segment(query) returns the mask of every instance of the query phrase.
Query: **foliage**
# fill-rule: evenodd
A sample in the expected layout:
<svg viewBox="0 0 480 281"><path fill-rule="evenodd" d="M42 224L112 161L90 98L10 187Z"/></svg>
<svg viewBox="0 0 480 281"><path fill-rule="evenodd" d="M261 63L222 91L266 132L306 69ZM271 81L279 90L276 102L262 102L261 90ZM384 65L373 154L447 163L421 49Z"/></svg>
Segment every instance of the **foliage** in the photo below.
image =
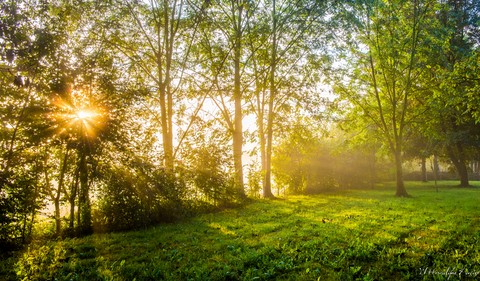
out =
<svg viewBox="0 0 480 281"><path fill-rule="evenodd" d="M176 224L167 224L141 231L121 233L97 234L83 238L34 244L10 258L0 261L5 279L47 280L53 278L60 280L145 280L152 279L175 280L183 279L198 280L369 280L445 280L444 272L451 271L450 280L475 280L480 272L479 249L480 230L478 223L478 187L460 190L452 187L453 182L443 182L437 193L432 185L406 182L413 198L396 198L390 194L395 187L394 183L381 186L377 185L373 191L355 191L333 192L309 197L301 196L290 196L285 200L258 200L242 208L204 215ZM6 270L8 265L13 265L14 271Z"/></svg>
<svg viewBox="0 0 480 281"><path fill-rule="evenodd" d="M273 164L275 180L279 186L286 186L289 192L294 194L304 192L307 187L309 174L312 174L309 168L316 159L325 163L330 163L325 157L327 157L321 150L319 137L314 134L315 130L300 121L298 121L291 129L285 140L278 146L273 157ZM322 169L323 179L326 184L331 177L331 172L327 169ZM317 159L322 156L324 159ZM320 177L317 181L321 181Z"/></svg>
<svg viewBox="0 0 480 281"><path fill-rule="evenodd" d="M439 10L435 35L429 38L431 46L430 55L424 58L424 62L428 70L422 80L423 84L430 89L425 101L428 114L424 118L424 126L420 126L419 130L430 143L436 144L442 154L446 155L454 165L461 180L461 186L468 186L468 180L467 161L475 157L477 153L472 153L471 148L478 146L479 134L475 121L475 110L471 110L471 94L478 85L479 80L472 77L478 77L479 69L473 66L478 55L478 45L475 47L476 36L474 35L480 28L478 18L478 1L463 1L459 3L449 2L443 3Z"/></svg>
<svg viewBox="0 0 480 281"><path fill-rule="evenodd" d="M282 141L276 148L273 162L275 179L280 187L286 187L290 194L313 194L328 190L351 188L361 188L370 187L377 179L381 179L382 169L376 166L376 158L375 151L366 147L357 146L353 147L348 142L348 137L343 133L339 131L334 136L315 134L315 125L305 121L298 121L290 130Z"/></svg>
<svg viewBox="0 0 480 281"><path fill-rule="evenodd" d="M228 165L228 158L225 151L215 145L211 144L190 151L191 155L191 165L189 169L188 175L185 175L187 179L190 178L195 189L197 190L206 197L206 201L212 202L214 206L227 206L229 202L233 202L235 197L235 191L232 180L228 178L229 172L225 169Z"/></svg>
<svg viewBox="0 0 480 281"><path fill-rule="evenodd" d="M429 142L437 153L451 154L452 163L466 171L466 161L478 158L478 89L478 0L440 2L433 0L397 1L248 1L159 0L145 1L72 1L8 0L0 3L0 244L3 250L33 240L32 233L41 226L39 219L54 227L55 238L99 232L129 230L175 220L188 214L234 206L245 199L244 176L246 147L252 147L249 157L261 160L252 164L248 178L250 194L273 198L270 185L272 166L279 193L287 188L290 193L318 193L324 190L371 186L379 176L383 149L389 149L396 162L398 184L397 195L408 195L403 189L402 162L406 146L412 145L412 157L418 154L420 143ZM262 256L249 252L245 264L260 264L255 270L240 271L241 264L214 267L219 273L211 278L271 278L296 270L297 253L279 251L273 244L261 251ZM340 110L333 113L324 103L333 99L323 83L327 74L334 79L340 98L335 103ZM358 138L336 133L336 124L325 116L344 118ZM65 252L43 248L38 254L49 252L38 263L60 263ZM211 277L207 268L179 271L180 279ZM17 269L27 275L50 274L38 271L34 261ZM364 269L352 265L342 278L353 278ZM361 259L369 260L374 247L362 252ZM102 271L113 280L113 270L107 266ZM121 262L114 264L123 270L129 265ZM95 254L91 247L86 248L87 257ZM98 278L94 269L84 275ZM269 257L282 262L273 265ZM132 278L127 271L122 278ZM174 278L166 273L161 278Z"/></svg>
<svg viewBox="0 0 480 281"><path fill-rule="evenodd" d="M464 80L467 84L465 88L466 92L466 96L468 101L467 104L469 110L472 114L477 124L480 123L480 110L476 107L474 105L479 103L480 81L477 74L480 74L480 50L477 49L476 53L460 64L455 68L455 72L454 77L458 75L460 76L464 76Z"/></svg>
<svg viewBox="0 0 480 281"><path fill-rule="evenodd" d="M395 162L397 183L396 196L409 196L403 185L403 156L405 142L412 125L416 122L417 108L421 108L420 97L426 90L418 86L421 82L420 77L425 70L424 62L428 55L428 47L431 43L431 29L436 24L435 17L435 1L426 0L410 2L396 1L371 1L362 2L354 8L359 12L357 27L355 31L356 41L351 45L352 51L350 63L354 66L347 77L342 77L338 80L337 91L342 98L353 104L356 109L355 114L365 127L370 126L389 150Z"/></svg>
<svg viewBox="0 0 480 281"><path fill-rule="evenodd" d="M42 59L47 62L60 38L53 35L47 26L38 26L32 23L31 18L44 18L46 13L44 9L33 10L30 2L22 5L13 0L0 3L0 118L1 122L0 131L0 144L1 148L0 165L0 247L8 247L19 243L24 243L30 239L31 230L35 220L35 215L42 205L42 192L43 184L41 178L43 153L46 143L44 138L50 134L45 130L52 124L44 117L51 107L47 103L45 79L50 70L42 64Z"/></svg>
<svg viewBox="0 0 480 281"><path fill-rule="evenodd" d="M125 167L103 167L107 170L101 171L105 178L102 188L100 188L100 199L98 203L98 209L94 217L95 222L94 225L95 230L101 232L110 231L129 230L139 228L144 228L160 222L169 222L182 216L182 203L180 199L185 188L174 177L169 175L164 170L157 170L145 163L137 163L137 169L133 170Z"/></svg>

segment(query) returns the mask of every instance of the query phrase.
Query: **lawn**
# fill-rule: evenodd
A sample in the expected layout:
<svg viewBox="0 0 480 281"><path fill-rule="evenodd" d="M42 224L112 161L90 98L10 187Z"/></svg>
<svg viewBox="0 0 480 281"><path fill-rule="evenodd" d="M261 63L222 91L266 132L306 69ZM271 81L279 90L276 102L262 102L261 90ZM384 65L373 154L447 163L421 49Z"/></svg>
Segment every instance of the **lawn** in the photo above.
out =
<svg viewBox="0 0 480 281"><path fill-rule="evenodd" d="M161 225L141 231L107 234L95 234L86 238L34 243L22 252L0 263L0 279L41 280L461 280L480 280L480 187L464 188L453 187L454 182L442 182L437 193L433 183L419 183L407 182L407 188L412 198L395 198L393 184L382 185L370 190L356 190L327 193L313 196L290 196L284 200L256 200L241 208L203 215L177 223Z"/></svg>

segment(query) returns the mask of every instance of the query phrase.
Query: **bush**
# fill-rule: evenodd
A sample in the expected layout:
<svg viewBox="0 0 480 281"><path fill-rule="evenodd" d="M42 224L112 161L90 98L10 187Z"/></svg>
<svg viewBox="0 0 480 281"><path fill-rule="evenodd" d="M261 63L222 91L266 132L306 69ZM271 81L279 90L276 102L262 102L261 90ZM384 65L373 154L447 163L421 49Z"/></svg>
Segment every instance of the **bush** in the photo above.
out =
<svg viewBox="0 0 480 281"><path fill-rule="evenodd" d="M184 176L201 197L204 197L204 200L218 207L225 207L234 203L238 197L235 189L233 185L233 179L230 177L228 172L229 160L226 152L212 143L206 145L192 150L190 154L189 165Z"/></svg>
<svg viewBox="0 0 480 281"><path fill-rule="evenodd" d="M115 231L128 230L142 228L161 222L167 222L172 221L181 216L182 208L182 195L185 188L183 184L173 176L162 170L154 169L154 167L144 168L139 171L129 170L125 168L111 170L101 189L98 209L95 213L95 227L97 231Z"/></svg>
<svg viewBox="0 0 480 281"><path fill-rule="evenodd" d="M7 252L20 246L30 239L33 222L33 216L41 206L41 198L39 188L40 184L35 170L29 171L24 171L18 168L15 175L7 176L4 174L0 174L0 246L1 252Z"/></svg>

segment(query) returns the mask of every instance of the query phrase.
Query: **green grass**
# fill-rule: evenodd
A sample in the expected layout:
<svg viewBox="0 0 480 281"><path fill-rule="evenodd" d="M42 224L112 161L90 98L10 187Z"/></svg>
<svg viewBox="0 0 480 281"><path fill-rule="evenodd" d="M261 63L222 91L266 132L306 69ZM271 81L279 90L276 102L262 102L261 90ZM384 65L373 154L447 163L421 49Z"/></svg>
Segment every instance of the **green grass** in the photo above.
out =
<svg viewBox="0 0 480 281"><path fill-rule="evenodd" d="M291 196L284 200L258 200L241 208L203 215L180 223L163 225L142 231L94 235L80 239L71 239L32 244L28 249L0 263L0 271L5 279L36 280L470 280L480 280L480 187L464 188L453 187L454 182L442 182L438 193L431 182L427 184L408 182L407 189L413 198L396 198L391 184L364 191L354 190L310 196Z"/></svg>

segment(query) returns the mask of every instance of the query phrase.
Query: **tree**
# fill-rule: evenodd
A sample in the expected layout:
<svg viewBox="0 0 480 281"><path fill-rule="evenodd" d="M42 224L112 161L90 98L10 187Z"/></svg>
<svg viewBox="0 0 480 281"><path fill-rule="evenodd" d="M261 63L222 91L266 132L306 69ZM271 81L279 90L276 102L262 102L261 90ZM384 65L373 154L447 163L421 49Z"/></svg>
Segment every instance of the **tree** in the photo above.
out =
<svg viewBox="0 0 480 281"><path fill-rule="evenodd" d="M467 166L469 147L474 147L478 145L479 139L478 130L474 119L476 111L471 109L471 97L479 83L478 77L479 71L478 66L474 67L476 58L478 54L478 37L474 36L480 31L478 21L479 1L465 1L447 1L442 5L438 15L439 29L443 31L444 36L437 41L437 45L432 56L428 60L430 72L430 78L434 91L429 102L434 110L431 124L440 134L433 135L443 143L446 153L456 168L460 181L460 186L469 186L469 182Z"/></svg>
<svg viewBox="0 0 480 281"><path fill-rule="evenodd" d="M45 150L43 167L45 180L45 192L50 199L50 200L54 205L55 235L60 238L62 231L61 204L62 195L65 194L65 184L69 159L69 154L71 149L69 149L68 145L63 146L59 146L61 147L57 153L60 154L58 158L60 158L60 169L57 174L54 170L57 165L51 158L51 154L55 154L50 147L46 147ZM57 183L55 187L51 179L52 174L57 177L56 181Z"/></svg>
<svg viewBox="0 0 480 281"><path fill-rule="evenodd" d="M186 62L195 38L198 23L194 14L187 1L153 0L148 2L128 1L116 1L109 10L108 15L103 23L104 40L117 52L116 58L128 64L130 69L135 69L133 78L137 78L139 84L143 84L142 88L155 94L147 96L145 101L146 109L153 114L155 121L160 123L161 129L164 167L172 172L174 168L174 118L176 109L175 104L179 97L181 86L187 66Z"/></svg>
<svg viewBox="0 0 480 281"><path fill-rule="evenodd" d="M46 129L51 124L45 117L51 107L48 102L47 87L48 75L51 69L42 62L54 51L58 38L49 30L50 26L42 25L45 18L49 18L48 10L43 7L34 8L35 3L19 1L10 1L0 3L0 50L2 55L0 59L0 101L1 105L0 118L3 123L0 130L0 143L2 150L0 157L1 170L0 175L0 244L11 244L19 241L26 242L30 236L36 213L42 205L42 189L44 185L42 174L42 162L44 147L48 145ZM30 19L39 19L35 21Z"/></svg>
<svg viewBox="0 0 480 281"><path fill-rule="evenodd" d="M364 3L359 7L364 16L359 31L359 40L355 54L357 58L349 86L338 89L347 99L360 109L359 117L368 120L374 124L385 143L388 147L393 157L396 171L396 195L401 197L408 196L403 180L403 155L405 142L410 126L415 120L415 111L411 109L416 106L416 97L423 91L416 86L420 84L419 77L423 70L422 60L425 56L424 52L428 39L427 29L434 15L435 1L415 1L410 2L396 1L377 1Z"/></svg>
<svg viewBox="0 0 480 281"><path fill-rule="evenodd" d="M219 110L225 125L232 137L232 151L234 167L234 181L235 191L241 198L245 197L243 166L242 158L244 137L243 124L243 113L244 93L247 87L243 82L245 75L244 70L246 62L245 47L245 38L248 32L249 22L260 4L242 0L235 1L210 1L205 8L205 24L202 33L202 55L209 63L205 70L209 74L203 75L213 77L210 81L211 85L207 91L210 97ZM233 107L228 104L226 98L233 101Z"/></svg>
<svg viewBox="0 0 480 281"><path fill-rule="evenodd" d="M312 30L324 30L327 35L328 22L323 18L327 12L327 2L309 1L298 1L294 3L274 0L270 2L265 2L252 23L247 42L251 55L251 67L255 86L252 104L257 118L258 138L260 149L262 171L263 197L272 198L271 186L272 160L274 141L274 131L279 113L291 103L302 104L302 99L311 100L319 97L311 89L319 80L321 64L325 62L322 55L316 54L315 48L320 46L324 42L326 35L318 36L318 33L313 34ZM308 93L304 97L301 93Z"/></svg>

